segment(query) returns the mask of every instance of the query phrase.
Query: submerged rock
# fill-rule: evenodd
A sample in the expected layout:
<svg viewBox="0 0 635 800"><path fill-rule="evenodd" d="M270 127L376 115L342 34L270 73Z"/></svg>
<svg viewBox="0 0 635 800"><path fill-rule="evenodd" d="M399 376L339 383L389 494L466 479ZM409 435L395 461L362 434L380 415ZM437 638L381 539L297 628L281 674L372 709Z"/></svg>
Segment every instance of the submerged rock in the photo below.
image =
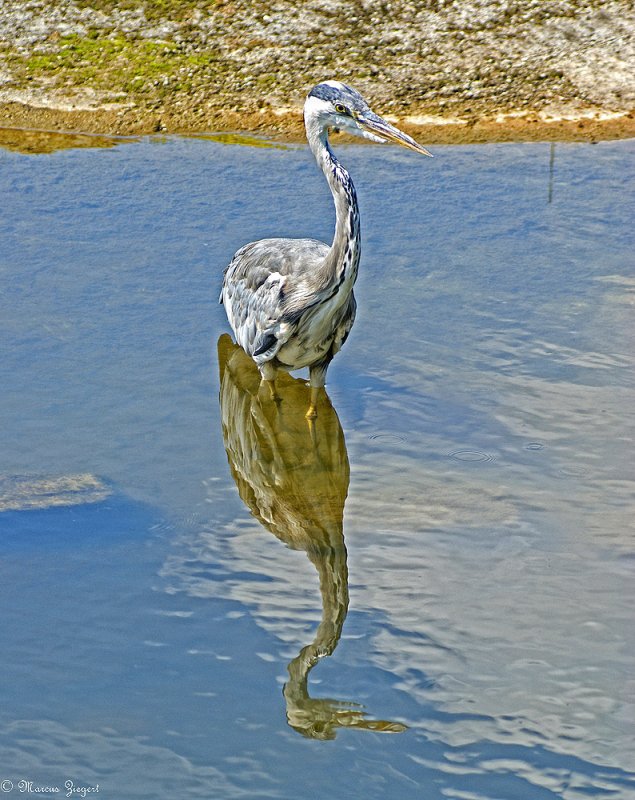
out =
<svg viewBox="0 0 635 800"><path fill-rule="evenodd" d="M0 511L17 511L41 509L62 506L73 506L101 502L111 494L109 487L97 477L89 473L74 474L59 476L33 475L0 475Z"/></svg>

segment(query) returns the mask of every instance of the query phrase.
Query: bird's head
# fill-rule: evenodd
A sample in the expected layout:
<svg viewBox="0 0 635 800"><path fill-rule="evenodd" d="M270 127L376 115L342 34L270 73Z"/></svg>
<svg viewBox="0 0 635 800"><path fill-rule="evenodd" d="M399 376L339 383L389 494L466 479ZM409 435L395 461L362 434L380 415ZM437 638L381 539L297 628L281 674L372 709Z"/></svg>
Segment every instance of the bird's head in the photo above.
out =
<svg viewBox="0 0 635 800"><path fill-rule="evenodd" d="M308 95L304 107L305 121L308 133L315 127L322 131L337 129L378 142L390 141L409 148L427 156L432 156L429 152L409 136L373 112L364 98L354 89L338 81L328 80L315 86Z"/></svg>

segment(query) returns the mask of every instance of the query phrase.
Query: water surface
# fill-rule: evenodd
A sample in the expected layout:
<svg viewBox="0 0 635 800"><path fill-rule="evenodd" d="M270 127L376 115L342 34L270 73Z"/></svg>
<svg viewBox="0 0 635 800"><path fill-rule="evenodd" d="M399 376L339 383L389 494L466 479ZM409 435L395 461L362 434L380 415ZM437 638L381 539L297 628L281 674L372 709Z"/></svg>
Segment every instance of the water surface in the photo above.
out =
<svg viewBox="0 0 635 800"><path fill-rule="evenodd" d="M0 330L1 506L2 682L0 710L0 779L61 786L68 780L97 786L106 798L466 798L634 798L632 575L635 508L633 336L633 143L522 145L436 148L434 161L392 147L344 146L337 150L359 187L364 240L356 327L329 371L328 391L313 432L303 418L307 389L300 380L284 380L279 411L258 392L257 376L227 341L225 313L217 301L223 267L240 244L268 235L331 237L331 201L306 148L241 148L228 141L168 138L38 155L0 151Z"/></svg>

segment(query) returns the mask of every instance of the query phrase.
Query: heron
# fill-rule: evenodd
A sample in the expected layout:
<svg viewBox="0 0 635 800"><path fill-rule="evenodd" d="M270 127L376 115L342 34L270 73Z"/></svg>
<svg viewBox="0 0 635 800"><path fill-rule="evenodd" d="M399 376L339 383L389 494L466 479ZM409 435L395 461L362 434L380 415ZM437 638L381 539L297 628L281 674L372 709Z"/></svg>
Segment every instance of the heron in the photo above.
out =
<svg viewBox="0 0 635 800"><path fill-rule="evenodd" d="M309 367L310 400L306 418L316 418L318 393L325 386L328 366L347 338L355 319L356 303L353 288L357 277L361 250L360 217L356 191L350 175L333 153L329 140L329 130L343 131L378 142L393 142L427 156L432 155L412 138L372 111L367 102L358 91L339 81L327 80L313 87L306 98L303 115L308 144L329 186L335 206L335 231L331 245L311 238L268 238L246 244L237 251L225 270L220 302L224 304L236 341L257 364L263 383L268 384L272 399L276 399L275 380L278 370L289 372Z"/></svg>

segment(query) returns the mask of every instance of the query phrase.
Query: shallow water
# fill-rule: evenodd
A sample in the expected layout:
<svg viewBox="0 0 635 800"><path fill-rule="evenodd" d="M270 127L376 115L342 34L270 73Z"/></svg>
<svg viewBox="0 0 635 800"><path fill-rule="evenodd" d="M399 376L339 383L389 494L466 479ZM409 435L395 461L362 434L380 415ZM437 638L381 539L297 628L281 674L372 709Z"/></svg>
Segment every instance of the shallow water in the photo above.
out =
<svg viewBox="0 0 635 800"><path fill-rule="evenodd" d="M303 419L307 389L301 381L282 381L280 410L258 394L256 375L228 342L223 308L217 304L222 268L240 244L267 235L331 237L331 201L306 148L237 147L233 141L168 138L40 155L0 151L0 339L2 640L0 780L61 788L68 779L110 798L472 798L635 798L633 704L634 341L633 142L577 145L496 145L434 149L435 161L389 147L339 147L360 194L364 240L357 323L333 366L313 433Z"/></svg>

